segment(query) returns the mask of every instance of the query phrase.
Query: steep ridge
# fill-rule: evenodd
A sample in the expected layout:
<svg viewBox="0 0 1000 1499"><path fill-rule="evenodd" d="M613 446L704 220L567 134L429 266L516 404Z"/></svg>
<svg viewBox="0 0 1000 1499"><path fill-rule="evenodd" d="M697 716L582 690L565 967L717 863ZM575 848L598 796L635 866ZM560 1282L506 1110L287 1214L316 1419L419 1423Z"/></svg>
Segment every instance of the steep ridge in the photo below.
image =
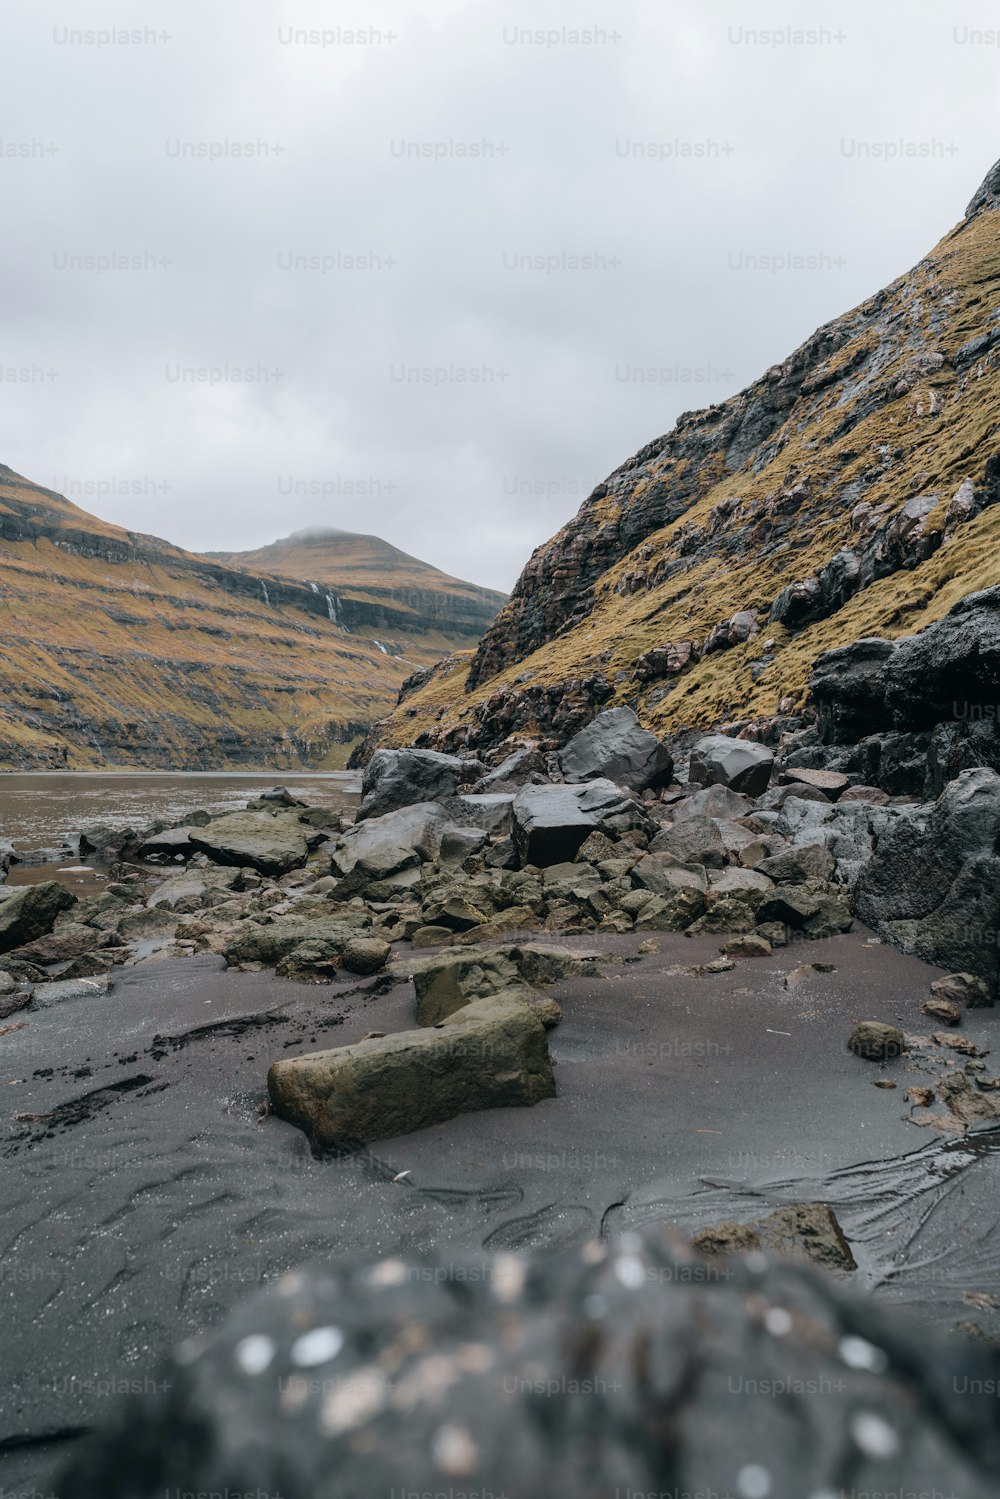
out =
<svg viewBox="0 0 1000 1499"><path fill-rule="evenodd" d="M764 719L805 706L810 666L822 651L866 636L911 634L943 617L960 598L1000 580L1000 217L1000 163L987 176L958 226L910 272L818 332L750 387L722 404L680 416L672 432L648 444L595 489L574 518L530 559L510 599L474 654L455 656L407 689L397 710L368 741L488 748L513 733L568 734L606 704L629 703L649 727L661 732Z"/></svg>
<svg viewBox="0 0 1000 1499"><path fill-rule="evenodd" d="M183 769L270 766L337 766L374 717L388 709L406 675L428 657L429 644L417 641L412 656L393 653L357 620L357 633L333 612L323 590L290 578L252 572L101 521L0 465L0 766L7 768L86 768L107 764Z"/></svg>
<svg viewBox="0 0 1000 1499"><path fill-rule="evenodd" d="M465 648L479 640L506 601L507 595L453 578L374 536L327 529L301 531L255 551L208 554L255 573L294 578L324 591L331 615L353 631L377 633L391 651L429 665L451 650Z"/></svg>

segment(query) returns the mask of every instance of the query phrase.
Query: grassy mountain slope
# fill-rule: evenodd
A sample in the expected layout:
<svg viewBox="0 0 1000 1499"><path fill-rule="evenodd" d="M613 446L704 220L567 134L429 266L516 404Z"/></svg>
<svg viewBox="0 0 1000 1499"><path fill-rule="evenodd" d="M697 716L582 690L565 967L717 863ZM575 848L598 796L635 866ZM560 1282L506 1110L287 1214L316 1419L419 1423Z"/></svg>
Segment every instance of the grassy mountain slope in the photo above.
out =
<svg viewBox="0 0 1000 1499"><path fill-rule="evenodd" d="M321 588L330 597L332 613L352 629L369 629L396 654L405 654L412 664L429 665L451 651L478 641L506 601L506 595L453 578L375 536L326 529L300 532L251 552L209 554L258 574L286 576Z"/></svg>
<svg viewBox="0 0 1000 1499"><path fill-rule="evenodd" d="M664 732L762 718L804 703L810 666L820 651L864 636L909 634L942 617L959 598L1000 578L1000 339L1000 164L987 178L962 220L914 270L819 332L747 390L724 403L682 416L669 434L651 443L598 486L567 526L532 556L510 599L475 653L451 658L401 704L369 742L490 745L512 732L566 732L602 706L628 702L649 726Z"/></svg>
<svg viewBox="0 0 1000 1499"><path fill-rule="evenodd" d="M386 711L419 656L398 659L367 637L331 620L324 594L293 580L259 575L108 524L0 465L0 766L7 768L86 768L109 764L186 769L254 766L337 766L373 718Z"/></svg>

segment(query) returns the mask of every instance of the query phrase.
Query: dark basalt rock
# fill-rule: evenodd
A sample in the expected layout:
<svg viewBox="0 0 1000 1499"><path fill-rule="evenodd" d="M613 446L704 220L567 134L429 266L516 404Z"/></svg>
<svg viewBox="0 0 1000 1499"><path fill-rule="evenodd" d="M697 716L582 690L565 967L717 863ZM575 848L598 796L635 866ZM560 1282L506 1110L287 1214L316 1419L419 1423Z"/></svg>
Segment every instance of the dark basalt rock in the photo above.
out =
<svg viewBox="0 0 1000 1499"><path fill-rule="evenodd" d="M967 1499L993 1499L1000 1474L1000 1437L994 1413L1000 1354L988 1345L936 1339L837 1283L819 1270L758 1252L722 1263L705 1260L656 1232L529 1259L428 1254L357 1268L292 1273L238 1310L219 1332L186 1344L163 1373L164 1394L134 1397L82 1446L56 1486L62 1499L163 1499L164 1493L264 1493L290 1499L332 1499L399 1492L514 1495L529 1499L600 1499L611 1493L807 1496L837 1493L952 1493Z"/></svg>
<svg viewBox="0 0 1000 1499"><path fill-rule="evenodd" d="M637 791L669 784L673 776L673 761L670 751L654 734L643 728L633 710L623 707L608 710L598 715L566 744L559 757L560 769L567 782L576 783L605 778Z"/></svg>
<svg viewBox="0 0 1000 1499"><path fill-rule="evenodd" d="M914 807L910 816L896 818L880 838L874 854L861 873L854 897L859 918L906 950L949 970L968 972L987 980L994 994L1000 977L1000 957L995 936L1000 929L1000 775L987 768L963 771L932 807Z"/></svg>
<svg viewBox="0 0 1000 1499"><path fill-rule="evenodd" d="M366 768L362 785L362 800L357 819L376 818L413 804L434 802L453 796L461 785L474 782L483 770L476 762L421 749L388 750L383 748L373 755Z"/></svg>
<svg viewBox="0 0 1000 1499"><path fill-rule="evenodd" d="M645 821L641 808L626 791L605 779L596 779L580 785L525 786L513 802L513 840L521 863L543 867L573 860L589 835L604 828L619 832L632 827L642 827Z"/></svg>

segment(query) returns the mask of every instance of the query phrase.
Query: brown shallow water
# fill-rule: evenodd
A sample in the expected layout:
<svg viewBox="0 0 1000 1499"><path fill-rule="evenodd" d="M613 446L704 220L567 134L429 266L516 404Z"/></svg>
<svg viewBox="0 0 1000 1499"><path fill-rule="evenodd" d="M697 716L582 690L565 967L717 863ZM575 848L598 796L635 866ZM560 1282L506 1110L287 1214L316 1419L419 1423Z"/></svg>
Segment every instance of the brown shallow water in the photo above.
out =
<svg viewBox="0 0 1000 1499"><path fill-rule="evenodd" d="M4 1192L0 1292L6 1335L0 1355L0 1485L42 1484L76 1432L89 1427L121 1392L155 1384L160 1354L178 1339L219 1322L235 1302L295 1264L439 1246L511 1248L574 1244L616 1227L657 1222L688 1229L729 1217L753 1218L786 1201L821 1198L833 1204L856 1251L859 1283L944 1326L970 1315L963 1292L1000 1293L998 1133L958 1142L906 1124L902 1088L922 1078L895 1062L896 1092L874 1088L880 1069L847 1053L845 1038L856 1018L898 1019L914 1030L933 970L885 946L868 946L862 930L808 946L807 957L837 968L786 991L783 974L804 960L801 945L709 978L665 974L666 966L714 958L717 940L661 936L661 953L606 967L605 977L557 985L565 1020L550 1036L559 1094L534 1108L468 1115L341 1160L314 1160L301 1133L277 1118L259 1118L268 1063L280 1055L353 1042L371 1030L412 1026L412 988L351 980L315 987L226 971L212 958L151 962L121 972L114 992L26 1015L29 1025L0 1039ZM638 937L569 940L635 958ZM964 1032L987 1046L994 1021L989 1011L970 1014ZM998 1313L975 1313L988 1330ZM18 1122L16 1112L48 1116Z"/></svg>

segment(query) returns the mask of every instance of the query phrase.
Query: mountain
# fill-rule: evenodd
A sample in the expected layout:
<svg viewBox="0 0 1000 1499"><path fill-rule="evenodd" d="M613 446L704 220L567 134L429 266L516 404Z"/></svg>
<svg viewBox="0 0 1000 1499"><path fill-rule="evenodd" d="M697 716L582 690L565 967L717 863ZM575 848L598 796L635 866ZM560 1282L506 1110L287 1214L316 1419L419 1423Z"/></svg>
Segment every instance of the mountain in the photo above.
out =
<svg viewBox="0 0 1000 1499"><path fill-rule="evenodd" d="M395 654L405 654L411 661L430 665L448 652L477 642L505 602L507 595L458 580L405 553L377 537L329 529L305 530L251 552L207 554L253 572L293 578L324 589L332 615L353 631L375 632Z"/></svg>
<svg viewBox="0 0 1000 1499"><path fill-rule="evenodd" d="M806 705L811 664L822 651L866 637L910 635L943 617L960 598L1000 578L1000 162L990 172L959 223L912 271L819 331L747 389L721 404L680 416L671 432L651 442L597 486L571 521L530 558L510 598L475 652L452 658L406 692L398 710L372 733L364 754L377 742L488 749L513 733L540 733L564 738L605 705L630 704L648 727L663 732L766 720Z"/></svg>
<svg viewBox="0 0 1000 1499"><path fill-rule="evenodd" d="M476 589L454 582L455 605L443 603L450 581L429 567L431 604L418 616L416 599L388 606L377 599L379 542L356 549L369 597L346 598L338 605L333 589L187 552L167 542L104 522L0 464L0 766L10 769L89 768L108 764L171 769L338 766L374 718L389 708L406 676L456 642L473 643L489 616L475 613ZM397 625L398 647L372 636ZM471 595L467 617L462 617L462 589ZM412 563L405 589L423 564Z"/></svg>

